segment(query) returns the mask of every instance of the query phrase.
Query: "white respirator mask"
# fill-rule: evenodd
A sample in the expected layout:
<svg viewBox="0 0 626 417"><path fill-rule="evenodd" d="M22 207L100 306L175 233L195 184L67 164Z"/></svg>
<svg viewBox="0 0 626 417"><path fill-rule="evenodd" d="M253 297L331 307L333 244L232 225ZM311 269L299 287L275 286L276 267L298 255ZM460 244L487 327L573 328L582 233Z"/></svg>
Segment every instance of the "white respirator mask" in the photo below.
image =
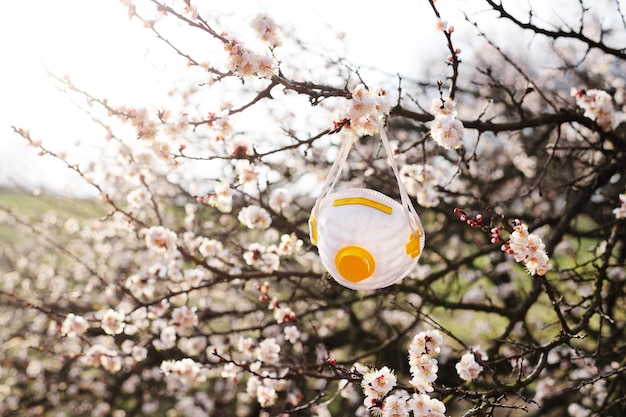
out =
<svg viewBox="0 0 626 417"><path fill-rule="evenodd" d="M329 194L340 176L347 159L350 149L356 138L354 135L344 138L338 153L314 206L309 220L310 236L312 243L317 246L322 264L339 284L354 290L372 290L387 287L408 275L415 267L423 249L425 240L422 224L401 181L394 156L382 123L379 122L380 136L398 184L402 204L376 190L361 188L353 188Z"/></svg>

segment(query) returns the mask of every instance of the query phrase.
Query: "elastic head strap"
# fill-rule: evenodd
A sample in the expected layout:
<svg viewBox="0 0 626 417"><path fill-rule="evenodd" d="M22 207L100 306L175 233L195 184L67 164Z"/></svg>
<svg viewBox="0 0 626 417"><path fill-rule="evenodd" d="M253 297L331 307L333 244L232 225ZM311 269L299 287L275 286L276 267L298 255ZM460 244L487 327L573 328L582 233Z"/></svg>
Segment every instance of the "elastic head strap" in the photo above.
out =
<svg viewBox="0 0 626 417"><path fill-rule="evenodd" d="M348 156L353 144L357 138L356 134L350 133L345 135L335 159L323 184L312 211L312 217L317 219L319 212L319 203L334 187L340 176L345 166ZM419 218L411 202L407 192L402 182L397 166L396 160L392 150L383 124L381 120L377 118L377 123L382 141L389 161L397 181L398 185L403 209L412 233L417 239L422 235L417 230L417 224ZM413 216L413 222L411 219L411 213Z"/></svg>
<svg viewBox="0 0 626 417"><path fill-rule="evenodd" d="M336 183L341 176L343 170L346 165L346 163L348 156L353 144L357 138L353 133L345 134L335 159L323 184L312 211L312 217L317 219L319 211L319 203L334 187Z"/></svg>
<svg viewBox="0 0 626 417"><path fill-rule="evenodd" d="M419 218L411 202L407 192L402 182L397 166L396 160L392 150L383 124L381 120L377 119L377 122L382 142L398 184L400 195L403 209L412 232L415 237L419 239L420 235L416 227ZM411 220L410 212L413 216L414 221Z"/></svg>

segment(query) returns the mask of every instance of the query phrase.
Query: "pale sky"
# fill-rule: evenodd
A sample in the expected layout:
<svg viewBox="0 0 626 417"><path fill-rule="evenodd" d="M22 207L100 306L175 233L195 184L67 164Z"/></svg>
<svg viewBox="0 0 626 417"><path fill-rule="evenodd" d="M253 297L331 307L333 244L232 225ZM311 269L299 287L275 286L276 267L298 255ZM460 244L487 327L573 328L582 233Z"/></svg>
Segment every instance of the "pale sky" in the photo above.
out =
<svg viewBox="0 0 626 417"><path fill-rule="evenodd" d="M37 152L11 131L10 124L30 128L33 135L55 150L69 149L77 141L84 143L95 133L90 122L69 100L56 90L53 83L45 74L44 67L61 76L68 75L78 84L96 95L146 100L158 94L154 86L161 86L162 79L150 64L162 65L175 55L160 55L154 52L146 59L147 46L160 45L150 32L136 25L131 26L120 3L114 0L20 0L5 2L0 13L0 52L3 64L0 76L0 186L15 182L51 187L57 190L66 190L74 175L57 161L36 156ZM280 23L284 22L305 39L325 42L332 30L346 33L348 57L359 64L377 66L392 72L417 65L421 57L406 48L417 51L420 38L417 16L424 16L426 2L418 6L411 0L395 0L387 2L383 8L376 2L321 0L313 2L238 0L218 3L225 13L243 16L242 26L247 26L250 19L260 11L266 11ZM427 31L433 32L430 24Z"/></svg>
<svg viewBox="0 0 626 417"><path fill-rule="evenodd" d="M165 54L159 52L163 47L150 32L137 25L130 25L123 7L115 0L20 0L4 2L0 15L0 54L3 63L0 71L0 186L16 182L67 190L75 177L57 161L36 156L37 151L26 146L24 141L10 131L10 124L30 128L33 134L55 150L68 150L77 141L86 144L102 136L85 115L54 87L54 83L46 76L43 68L47 67L58 75L68 75L79 85L98 96L134 101L155 102L165 87L164 78L153 66L163 68L176 57L173 52ZM447 55L442 36L434 30L435 18L426 0L390 0L385 2L346 0L318 0L311 2L287 0L233 0L205 3L222 9L227 16L241 16L243 28L258 12L265 11L279 23L291 27L301 38L327 46L329 37L335 39L333 31L345 33L347 59L359 65L376 67L394 74L399 72L409 76L435 60L443 61ZM483 4L474 0L448 0L437 3L444 18L460 29L463 24L463 15L459 10ZM472 38L456 33L457 46L470 50ZM442 73L441 80L449 74ZM176 72L169 75L173 80Z"/></svg>

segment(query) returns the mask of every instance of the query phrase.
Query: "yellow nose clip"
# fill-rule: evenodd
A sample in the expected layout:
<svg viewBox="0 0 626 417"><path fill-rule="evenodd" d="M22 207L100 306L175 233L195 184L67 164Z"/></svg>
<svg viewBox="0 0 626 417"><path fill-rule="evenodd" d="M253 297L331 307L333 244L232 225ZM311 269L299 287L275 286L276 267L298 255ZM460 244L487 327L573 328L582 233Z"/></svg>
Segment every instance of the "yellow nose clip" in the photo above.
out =
<svg viewBox="0 0 626 417"><path fill-rule="evenodd" d="M351 282L358 282L368 278L374 273L375 267L375 262L373 256L365 249L359 246L353 246L342 247L337 253L335 259L335 266L343 278Z"/></svg>

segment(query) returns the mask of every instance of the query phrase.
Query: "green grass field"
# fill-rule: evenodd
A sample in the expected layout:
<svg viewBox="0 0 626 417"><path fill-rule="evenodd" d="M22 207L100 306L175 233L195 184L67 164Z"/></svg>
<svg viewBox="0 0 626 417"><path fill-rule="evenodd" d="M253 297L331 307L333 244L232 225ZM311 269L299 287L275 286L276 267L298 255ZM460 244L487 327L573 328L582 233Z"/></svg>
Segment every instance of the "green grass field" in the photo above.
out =
<svg viewBox="0 0 626 417"><path fill-rule="evenodd" d="M107 213L105 207L99 201L92 199L78 199L61 197L45 194L36 194L16 190L0 189L0 236L0 244L15 244L23 240L23 234L17 224L12 218L14 216L20 219L37 221L46 215L56 216L59 221L65 221L70 218L82 219L103 217Z"/></svg>

